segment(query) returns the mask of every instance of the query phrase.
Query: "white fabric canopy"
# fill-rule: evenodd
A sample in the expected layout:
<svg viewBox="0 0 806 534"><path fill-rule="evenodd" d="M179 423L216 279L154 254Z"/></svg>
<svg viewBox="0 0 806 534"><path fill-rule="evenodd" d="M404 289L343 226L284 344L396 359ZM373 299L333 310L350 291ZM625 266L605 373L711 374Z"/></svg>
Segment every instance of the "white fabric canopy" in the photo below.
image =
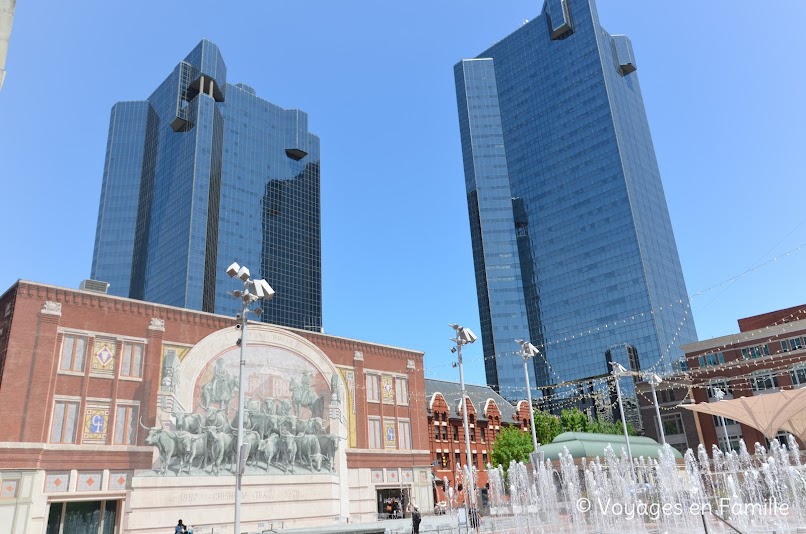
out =
<svg viewBox="0 0 806 534"><path fill-rule="evenodd" d="M801 411L793 417L782 426L782 429L794 435L803 442L806 443L806 411Z"/></svg>
<svg viewBox="0 0 806 534"><path fill-rule="evenodd" d="M757 429L769 439L773 439L781 428L788 431L800 437L806 434L806 388L794 390L788 390L730 400L724 400L717 402L706 402L690 405L680 405L692 411L729 418ZM794 426L786 427L791 421Z"/></svg>

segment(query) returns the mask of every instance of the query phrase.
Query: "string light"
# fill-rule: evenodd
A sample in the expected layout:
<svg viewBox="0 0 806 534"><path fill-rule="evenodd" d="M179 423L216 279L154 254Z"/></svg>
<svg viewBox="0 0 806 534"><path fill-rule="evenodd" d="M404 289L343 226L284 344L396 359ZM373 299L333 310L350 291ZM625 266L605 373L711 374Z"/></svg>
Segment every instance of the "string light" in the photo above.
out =
<svg viewBox="0 0 806 534"><path fill-rule="evenodd" d="M665 310L678 308L684 305L683 314L675 332L657 362L643 372L652 372L665 362L681 332L690 313L690 301L728 283L732 282L767 265L792 254L806 247L806 242L767 261L752 267L715 285L689 295L686 302L681 299L645 312L637 313L627 317L610 321L603 326L589 328L572 335L543 342L535 346L544 349L553 345L573 340L607 330L618 325L657 314ZM532 389L539 393L544 390L584 383L592 383L589 379L563 380L550 364L543 349L541 354L546 365L550 372L556 380L554 384L535 385ZM512 351L479 358L466 358L466 362L480 361L484 362L507 356L515 356L516 352ZM724 347L730 346L747 340L747 337L735 340ZM429 370L450 365L429 367ZM777 326L777 322L766 327L767 328ZM687 360L701 355L687 356ZM806 311L800 310L794 313L802 313ZM525 392L525 387L519 389Z"/></svg>

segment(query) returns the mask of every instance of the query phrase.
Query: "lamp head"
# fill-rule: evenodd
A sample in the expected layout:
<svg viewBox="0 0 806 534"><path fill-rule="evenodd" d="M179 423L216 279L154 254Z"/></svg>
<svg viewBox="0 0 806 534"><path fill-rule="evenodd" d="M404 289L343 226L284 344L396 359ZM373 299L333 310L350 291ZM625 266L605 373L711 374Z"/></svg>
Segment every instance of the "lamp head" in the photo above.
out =
<svg viewBox="0 0 806 534"><path fill-rule="evenodd" d="M250 285L251 292L259 299L270 299L274 296L275 292L271 286L263 279L259 279L257 280L253 280Z"/></svg>
<svg viewBox="0 0 806 534"><path fill-rule="evenodd" d="M611 360L610 364L613 368L613 370L614 374L619 375L626 374L627 372L626 368L625 368L619 363Z"/></svg>
<svg viewBox="0 0 806 534"><path fill-rule="evenodd" d="M470 329L465 327L461 327L458 333L458 337L465 343L472 343L476 341L477 337Z"/></svg>
<svg viewBox="0 0 806 534"><path fill-rule="evenodd" d="M515 340L515 341L520 344L522 350L524 355L528 357L532 357L536 356L540 351L532 344L530 342L523 339Z"/></svg>
<svg viewBox="0 0 806 534"><path fill-rule="evenodd" d="M239 271L241 267L240 266L237 262L233 262L226 270L226 272L229 276L233 278L237 276Z"/></svg>
<svg viewBox="0 0 806 534"><path fill-rule="evenodd" d="M243 266L237 271L237 277L243 281L245 282L248 281L251 273L247 267Z"/></svg>
<svg viewBox="0 0 806 534"><path fill-rule="evenodd" d="M663 381L660 376L654 373L651 373L648 378L650 382L656 386L663 382Z"/></svg>
<svg viewBox="0 0 806 534"><path fill-rule="evenodd" d="M472 343L476 341L477 337L469 328L463 327L457 324L448 324L455 330L458 343L463 344L467 344Z"/></svg>

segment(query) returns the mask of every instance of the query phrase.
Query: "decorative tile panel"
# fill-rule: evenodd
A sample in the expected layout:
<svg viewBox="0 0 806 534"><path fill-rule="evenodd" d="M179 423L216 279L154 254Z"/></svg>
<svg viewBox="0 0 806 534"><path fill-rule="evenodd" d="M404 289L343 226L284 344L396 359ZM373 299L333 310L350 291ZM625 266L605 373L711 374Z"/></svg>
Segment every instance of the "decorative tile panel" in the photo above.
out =
<svg viewBox="0 0 806 534"><path fill-rule="evenodd" d="M110 407L101 405L87 405L84 414L84 420L82 432L82 443L91 443L104 444L107 440Z"/></svg>
<svg viewBox="0 0 806 534"><path fill-rule="evenodd" d="M402 482L404 483L408 483L408 484L412 483L414 479L413 474L413 470L411 469L403 469L401 472Z"/></svg>
<svg viewBox="0 0 806 534"><path fill-rule="evenodd" d="M399 476L398 469L396 468L387 468L386 472L387 476L389 482L398 482L399 480Z"/></svg>
<svg viewBox="0 0 806 534"><path fill-rule="evenodd" d="M100 491L103 474L100 472L80 472L78 475L76 491Z"/></svg>
<svg viewBox="0 0 806 534"><path fill-rule="evenodd" d="M393 377L388 375L383 375L381 380L381 384L382 400L384 404L395 404L395 394L393 382Z"/></svg>
<svg viewBox="0 0 806 534"><path fill-rule="evenodd" d="M91 364L91 373L97 375L103 375L114 376L115 366L115 362L116 344L115 340L100 338L96 338L94 343Z"/></svg>
<svg viewBox="0 0 806 534"><path fill-rule="evenodd" d="M384 420L384 440L385 448L389 449L393 449L397 448L396 433L396 425L394 420Z"/></svg>
<svg viewBox="0 0 806 534"><path fill-rule="evenodd" d="M111 472L109 475L108 489L111 491L118 491L127 489L127 487L129 476L129 472Z"/></svg>
<svg viewBox="0 0 806 534"><path fill-rule="evenodd" d="M69 491L70 479L70 472L47 472L45 480L45 493L57 493Z"/></svg>
<svg viewBox="0 0 806 534"><path fill-rule="evenodd" d="M19 480L13 479L15 480L3 480L0 483L0 499L13 499L17 498L17 492L19 484Z"/></svg>
<svg viewBox="0 0 806 534"><path fill-rule="evenodd" d="M371 479L373 483L381 483L385 481L383 470L379 469L372 469L371 472Z"/></svg>

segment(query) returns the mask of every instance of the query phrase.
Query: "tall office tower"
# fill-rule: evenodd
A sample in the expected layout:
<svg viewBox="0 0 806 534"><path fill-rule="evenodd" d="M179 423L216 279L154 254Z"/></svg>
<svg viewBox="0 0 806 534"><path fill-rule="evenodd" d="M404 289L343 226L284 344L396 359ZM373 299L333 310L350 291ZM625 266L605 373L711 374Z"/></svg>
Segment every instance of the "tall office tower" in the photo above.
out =
<svg viewBox="0 0 806 534"><path fill-rule="evenodd" d="M240 312L240 302L227 293L237 287L224 272L233 260L252 269L252 275L266 279L278 293L264 306L263 321L316 331L322 328L319 139L307 130L307 114L297 110L285 110L261 98L247 84L227 84L225 65L217 46L206 40L198 44L146 101L116 103L112 109L92 267L92 278L109 282L111 294L198 310L226 314Z"/></svg>
<svg viewBox="0 0 806 534"><path fill-rule="evenodd" d="M662 371L683 355L678 346L697 338L640 89L631 45L626 36L610 35L600 26L594 0L546 0L541 14L478 56L458 63L454 70L487 381L509 399L524 398L523 368L514 339L529 338L541 351L530 372L533 387L595 377L609 372L608 360L620 361L627 368Z"/></svg>

